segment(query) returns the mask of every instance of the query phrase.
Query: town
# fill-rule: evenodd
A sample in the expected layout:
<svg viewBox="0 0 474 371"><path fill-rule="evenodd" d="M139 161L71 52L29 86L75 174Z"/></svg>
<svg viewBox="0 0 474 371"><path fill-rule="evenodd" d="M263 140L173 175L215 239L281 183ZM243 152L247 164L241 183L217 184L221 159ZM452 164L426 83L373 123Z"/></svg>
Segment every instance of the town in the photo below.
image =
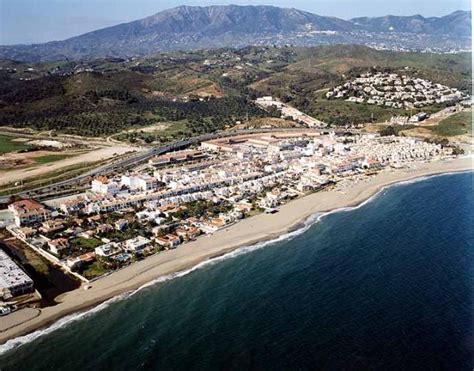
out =
<svg viewBox="0 0 474 371"><path fill-rule="evenodd" d="M389 107L410 109L423 107L435 104L453 104L467 98L458 89L452 88L420 78L412 78L405 75L400 76L394 73L370 72L361 75L353 80L334 88L326 93L326 99L344 99L350 102L371 104Z"/></svg>
<svg viewBox="0 0 474 371"><path fill-rule="evenodd" d="M337 187L339 182L358 182L379 172L400 168L408 168L416 163L439 160L453 155L453 148L408 137L382 136L378 134L342 133L319 129L303 129L259 134L240 135L206 141L197 146L151 158L148 163L135 169L108 177L98 176L92 180L90 189L85 193L42 203L32 199L21 199L8 205L15 222L7 226L7 231L17 240L69 274L86 283L148 256L166 251L205 235L212 234L257 213L277 213L280 205L313 192L320 192ZM15 296L22 298L35 288L26 274L15 273L14 262L6 257L0 263L0 292L4 301L15 302Z"/></svg>

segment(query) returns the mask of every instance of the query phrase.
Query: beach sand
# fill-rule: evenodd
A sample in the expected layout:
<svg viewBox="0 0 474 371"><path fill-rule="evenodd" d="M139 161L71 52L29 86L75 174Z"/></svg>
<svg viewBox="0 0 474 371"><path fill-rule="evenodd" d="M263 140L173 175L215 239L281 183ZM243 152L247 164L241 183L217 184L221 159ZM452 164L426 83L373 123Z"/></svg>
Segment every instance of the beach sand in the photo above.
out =
<svg viewBox="0 0 474 371"><path fill-rule="evenodd" d="M0 345L8 340L48 326L64 316L90 308L118 295L138 288L160 277L188 269L202 262L230 252L240 247L275 238L296 228L309 217L315 214L345 207L358 205L372 196L387 185L428 175L450 172L464 171L473 169L473 158L460 158L453 160L418 164L411 169L385 170L376 175L345 187L338 187L338 190L319 192L295 200L281 207L277 214L260 214L219 231L208 237L202 237L195 241L180 246L176 249L157 254L111 274L92 283L89 291L82 288L69 292L58 298L60 302L57 306L43 308L40 315L17 325L11 323L1 327L9 329L0 332ZM5 316L0 321L10 321L9 316Z"/></svg>

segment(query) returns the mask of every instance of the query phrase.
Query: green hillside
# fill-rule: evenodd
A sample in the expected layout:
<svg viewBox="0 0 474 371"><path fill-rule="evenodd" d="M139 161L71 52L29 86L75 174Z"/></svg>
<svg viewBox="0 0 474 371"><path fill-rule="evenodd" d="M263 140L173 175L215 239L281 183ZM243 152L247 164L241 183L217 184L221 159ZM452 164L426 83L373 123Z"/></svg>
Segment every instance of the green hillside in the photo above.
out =
<svg viewBox="0 0 474 371"><path fill-rule="evenodd" d="M466 90L470 89L470 53L458 54L429 54L380 51L361 46L340 45L307 48L297 47L249 47L241 49L223 49L204 51L163 53L147 59L106 59L87 62L72 61L29 64L10 61L0 61L0 125L5 125L93 136L113 134L131 128L138 128L161 121L179 122L181 134L214 131L254 117L264 117L269 115L250 103L256 96L273 95L333 125L385 120L393 114L402 113L398 110L323 99L324 91L375 66L382 69L421 77L450 86ZM183 122L186 128L181 130Z"/></svg>

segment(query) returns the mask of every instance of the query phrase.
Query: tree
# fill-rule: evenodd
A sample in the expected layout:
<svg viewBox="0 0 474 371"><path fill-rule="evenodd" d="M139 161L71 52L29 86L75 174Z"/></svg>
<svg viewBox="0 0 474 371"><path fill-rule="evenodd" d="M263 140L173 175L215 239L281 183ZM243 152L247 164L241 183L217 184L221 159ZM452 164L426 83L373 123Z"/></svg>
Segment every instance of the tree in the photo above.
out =
<svg viewBox="0 0 474 371"><path fill-rule="evenodd" d="M380 131L380 135L383 136L396 136L397 134L397 133L393 127L394 126L387 126Z"/></svg>

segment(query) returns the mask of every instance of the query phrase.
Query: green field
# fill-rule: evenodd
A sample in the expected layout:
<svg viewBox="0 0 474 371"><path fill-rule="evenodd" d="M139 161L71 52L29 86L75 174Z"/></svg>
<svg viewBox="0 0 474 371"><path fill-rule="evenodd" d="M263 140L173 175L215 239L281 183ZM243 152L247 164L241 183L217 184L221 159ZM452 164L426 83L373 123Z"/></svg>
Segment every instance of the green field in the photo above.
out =
<svg viewBox="0 0 474 371"><path fill-rule="evenodd" d="M65 159L69 157L68 155L56 154L52 154L50 155L46 155L34 158L35 161L39 164L46 164L58 161Z"/></svg>
<svg viewBox="0 0 474 371"><path fill-rule="evenodd" d="M99 239L95 238L89 238L79 237L72 240L71 243L74 248L84 250L93 250L97 247L101 245L102 245L102 243Z"/></svg>
<svg viewBox="0 0 474 371"><path fill-rule="evenodd" d="M448 137L453 136L469 134L472 134L472 114L471 110L466 112L461 112L453 115L441 121L437 126L429 127L430 130L434 133L440 136L444 136Z"/></svg>
<svg viewBox="0 0 474 371"><path fill-rule="evenodd" d="M0 154L19 151L21 150L25 150L26 149L31 147L21 142L17 142L13 141L15 137L6 136L4 135L0 135Z"/></svg>

